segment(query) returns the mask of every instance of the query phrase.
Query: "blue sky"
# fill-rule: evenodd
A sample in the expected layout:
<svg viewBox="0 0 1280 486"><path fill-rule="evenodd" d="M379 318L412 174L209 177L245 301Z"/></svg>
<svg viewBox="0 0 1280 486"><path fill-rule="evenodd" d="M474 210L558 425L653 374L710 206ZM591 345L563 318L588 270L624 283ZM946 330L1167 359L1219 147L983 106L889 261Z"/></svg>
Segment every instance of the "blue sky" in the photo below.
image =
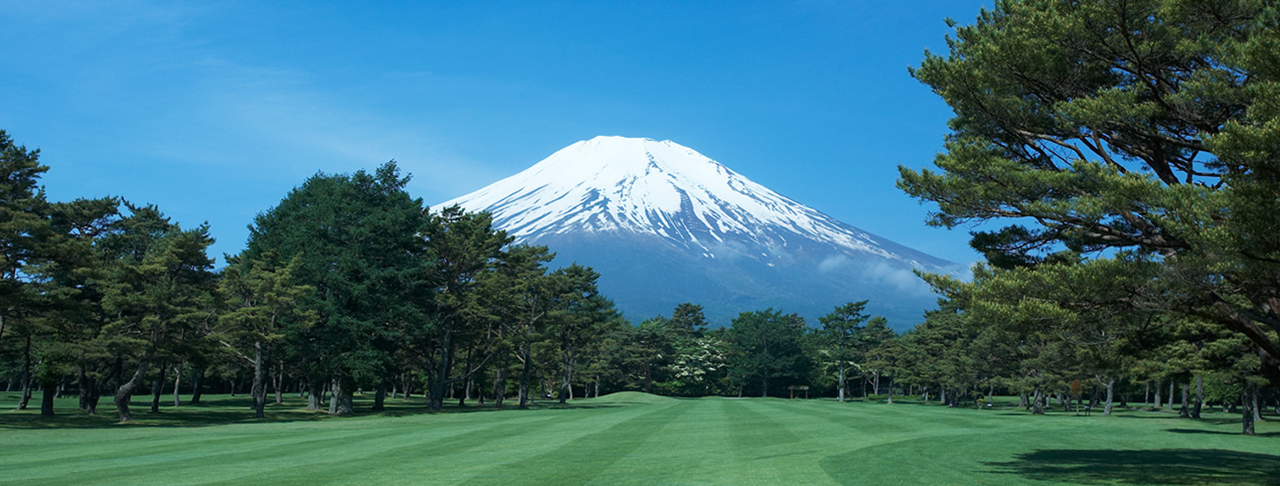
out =
<svg viewBox="0 0 1280 486"><path fill-rule="evenodd" d="M940 99L906 73L928 50L945 51L946 17L970 24L986 1L606 2L365 2L349 5L313 2L0 2L5 63L0 63L0 124L17 142L42 151L41 160L52 168L43 180L52 200L118 195L137 203L154 203L185 227L210 222L217 256L242 250L253 215L274 206L288 191L316 172L350 172L395 159L414 177L409 190L430 205L445 201L522 170L566 145L600 134L670 139L689 146L772 189L862 229L949 260L967 264L980 258L967 247L968 231L927 228L924 222L929 209L894 188L898 166L927 167L941 146L950 112Z"/></svg>

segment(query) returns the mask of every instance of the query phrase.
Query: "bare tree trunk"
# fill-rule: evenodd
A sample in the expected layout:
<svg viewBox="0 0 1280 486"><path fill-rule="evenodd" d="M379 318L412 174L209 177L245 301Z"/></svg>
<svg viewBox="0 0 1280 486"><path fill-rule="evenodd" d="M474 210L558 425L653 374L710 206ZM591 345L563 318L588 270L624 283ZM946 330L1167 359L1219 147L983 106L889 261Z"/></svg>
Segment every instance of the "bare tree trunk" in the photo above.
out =
<svg viewBox="0 0 1280 486"><path fill-rule="evenodd" d="M387 392L386 380L384 379L377 384L375 395L375 400L371 410L376 412L385 411L385 400Z"/></svg>
<svg viewBox="0 0 1280 486"><path fill-rule="evenodd" d="M114 395L113 402L117 408L118 416L121 422L127 422L132 420L132 416L129 406L132 396L136 389L141 383L145 376L150 362L150 354L148 357L140 361L138 368L130 379L119 387Z"/></svg>
<svg viewBox="0 0 1280 486"><path fill-rule="evenodd" d="M1034 390L1034 394L1032 406L1032 413L1035 415L1045 415L1044 405L1045 397L1041 389L1038 387Z"/></svg>
<svg viewBox="0 0 1280 486"><path fill-rule="evenodd" d="M273 385L275 396L275 401L277 405L282 405L283 401L284 375L284 362L279 363L278 373L273 383Z"/></svg>
<svg viewBox="0 0 1280 486"><path fill-rule="evenodd" d="M1109 377L1105 385L1106 393L1103 415L1109 416L1112 412L1113 408L1114 378Z"/></svg>
<svg viewBox="0 0 1280 486"><path fill-rule="evenodd" d="M1253 419L1255 423L1261 421L1261 408L1259 405L1260 388L1256 385L1250 385L1252 389L1251 396L1251 406L1253 414Z"/></svg>
<svg viewBox="0 0 1280 486"><path fill-rule="evenodd" d="M183 363L180 362L175 368L173 395L173 401L174 407L180 407L180 386L182 375Z"/></svg>
<svg viewBox="0 0 1280 486"><path fill-rule="evenodd" d="M32 338L29 334L25 339L23 376L22 381L23 387L22 394L17 409L24 410L27 408L32 395L34 382L31 370L31 350Z"/></svg>
<svg viewBox="0 0 1280 486"><path fill-rule="evenodd" d="M435 371L435 377L431 384L431 388L429 402L429 409L434 410L442 410L447 386L451 384L448 378L449 371L451 367L453 355L452 348L452 329L446 329L444 335L441 345L441 355Z"/></svg>
<svg viewBox="0 0 1280 486"><path fill-rule="evenodd" d="M308 400L307 410L310 411L318 412L322 410L323 392L325 385L322 381L313 381L309 383L307 388Z"/></svg>
<svg viewBox="0 0 1280 486"><path fill-rule="evenodd" d="M49 418L54 417L54 403L56 399L57 391L57 383L51 380L45 379L43 385L43 389L41 407L41 416Z"/></svg>
<svg viewBox="0 0 1280 486"><path fill-rule="evenodd" d="M1191 417L1195 419L1200 419L1203 405L1203 395L1204 391L1203 384L1203 374L1197 375L1195 384L1196 394L1196 398L1191 413Z"/></svg>
<svg viewBox="0 0 1280 486"><path fill-rule="evenodd" d="M88 415L96 415L96 408L101 394L99 385L97 379L87 374L83 365L79 366L79 377L78 381L79 391L80 408Z"/></svg>
<svg viewBox="0 0 1280 486"><path fill-rule="evenodd" d="M561 405L565 404L571 393L572 368L573 358L573 349L571 345L566 344L562 364L562 374L559 393L558 400Z"/></svg>
<svg viewBox="0 0 1280 486"><path fill-rule="evenodd" d="M493 390L495 408L502 408L502 405L505 398L506 384L506 363L504 359L503 365L499 366L495 372L495 376Z"/></svg>
<svg viewBox="0 0 1280 486"><path fill-rule="evenodd" d="M838 401L842 403L845 402L846 386L846 381L844 363L842 360L839 364L838 379L839 377L838 386Z"/></svg>
<svg viewBox="0 0 1280 486"><path fill-rule="evenodd" d="M1253 408L1254 400L1251 386L1246 383L1243 389L1241 398L1242 408L1242 433L1245 435L1255 435L1255 416Z"/></svg>
<svg viewBox="0 0 1280 486"><path fill-rule="evenodd" d="M167 364L162 362L157 368L158 368L159 375L155 381L152 393L152 401L150 409L152 413L159 413L159 408L160 398L163 392L163 387L166 383Z"/></svg>
<svg viewBox="0 0 1280 486"><path fill-rule="evenodd" d="M1179 413L1179 418L1186 418L1190 417L1189 383L1183 383L1181 386L1182 396L1181 407Z"/></svg>
<svg viewBox="0 0 1280 486"><path fill-rule="evenodd" d="M531 356L531 340L526 338L522 346L521 352L522 358L522 366L519 390L519 401L518 408L522 409L526 409L529 403L530 381L532 369Z"/></svg>
<svg viewBox="0 0 1280 486"><path fill-rule="evenodd" d="M1154 392L1154 402L1153 409L1158 410L1162 408L1162 382L1157 380Z"/></svg>
<svg viewBox="0 0 1280 486"><path fill-rule="evenodd" d="M334 414L337 412L337 406L339 386L336 378L332 378L330 381L331 394L330 392L328 414Z"/></svg>
<svg viewBox="0 0 1280 486"><path fill-rule="evenodd" d="M265 407L266 397L265 382L266 368L264 343L260 340L254 342L254 359L253 363L254 371L253 379L251 387L251 394L255 418L265 418Z"/></svg>
<svg viewBox="0 0 1280 486"><path fill-rule="evenodd" d="M337 416L349 416L349 414L355 413L355 407L353 407L353 399L352 392L356 385L341 379L333 379L333 401L329 413L337 414Z"/></svg>
<svg viewBox="0 0 1280 486"><path fill-rule="evenodd" d="M204 382L207 366L200 366L196 371L193 377L192 389L192 397L189 404L199 404L202 396Z"/></svg>

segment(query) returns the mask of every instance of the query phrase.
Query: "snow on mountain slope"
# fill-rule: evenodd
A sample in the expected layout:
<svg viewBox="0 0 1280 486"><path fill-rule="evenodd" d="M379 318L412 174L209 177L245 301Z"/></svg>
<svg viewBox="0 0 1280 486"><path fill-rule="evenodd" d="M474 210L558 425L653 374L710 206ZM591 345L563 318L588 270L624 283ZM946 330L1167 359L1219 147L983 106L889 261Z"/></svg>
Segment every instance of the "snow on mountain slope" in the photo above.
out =
<svg viewBox="0 0 1280 486"><path fill-rule="evenodd" d="M724 258L726 252L747 253L753 259L772 266L796 251L811 251L817 245L858 258L885 259L907 267L937 269L950 263L904 247L843 223L754 182L694 150L670 141L603 136L570 145L526 170L470 194L444 203L440 206L460 205L468 210L492 212L496 225L522 241L531 242L547 236L575 233L601 233L655 236L668 244L708 259Z"/></svg>

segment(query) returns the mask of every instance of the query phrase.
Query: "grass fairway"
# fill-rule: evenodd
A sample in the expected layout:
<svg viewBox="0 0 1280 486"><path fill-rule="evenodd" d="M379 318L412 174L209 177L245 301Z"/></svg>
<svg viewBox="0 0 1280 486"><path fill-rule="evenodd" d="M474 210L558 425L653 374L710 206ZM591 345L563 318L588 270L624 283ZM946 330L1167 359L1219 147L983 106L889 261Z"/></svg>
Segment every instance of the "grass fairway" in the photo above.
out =
<svg viewBox="0 0 1280 486"><path fill-rule="evenodd" d="M1237 416L1208 413L1202 421L1180 420L1174 414L1131 411L1112 417L1079 417L1069 414L1034 417L1017 410L959 410L915 404L839 403L829 400L739 399L675 399L624 393L575 403L567 408L544 406L524 411L473 407L426 415L422 400L391 400L388 413L337 419L301 411L297 400L269 408L270 420L255 423L243 397L210 396L207 404L148 413L140 396L136 424L115 425L110 405L104 402L99 418L77 415L74 400L59 401L59 418L40 420L38 410L12 411L16 395L0 393L0 484L163 484L186 483L279 484L367 483L372 484L647 484L1010 484L1206 484L1259 485L1280 483L1280 423L1260 422L1257 437L1240 436Z"/></svg>

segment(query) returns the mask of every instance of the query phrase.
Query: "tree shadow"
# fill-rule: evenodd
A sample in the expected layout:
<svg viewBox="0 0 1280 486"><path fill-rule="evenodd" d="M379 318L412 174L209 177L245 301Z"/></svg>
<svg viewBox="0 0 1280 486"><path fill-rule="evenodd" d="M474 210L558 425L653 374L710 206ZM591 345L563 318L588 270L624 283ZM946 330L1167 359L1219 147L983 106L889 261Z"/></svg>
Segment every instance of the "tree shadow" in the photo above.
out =
<svg viewBox="0 0 1280 486"><path fill-rule="evenodd" d="M1186 449L1138 450L1042 450L1019 455L1009 462L985 462L998 474L1013 474L1031 480L1088 484L1166 485L1218 484L1233 485L1273 485L1280 482L1280 456L1214 449L1202 450Z"/></svg>
<svg viewBox="0 0 1280 486"><path fill-rule="evenodd" d="M1231 432L1200 429L1174 428L1164 430L1168 432L1182 434L1195 434L1218 435L1239 436L1244 435L1239 431ZM1258 433L1257 436L1266 437L1273 437L1280 436L1280 432L1267 432L1265 433Z"/></svg>
<svg viewBox="0 0 1280 486"><path fill-rule="evenodd" d="M270 400L265 410L267 417L260 419L254 418L250 398L242 396L207 395L201 404L185 403L178 407L162 406L159 412L150 412L149 396L138 397L131 405L134 420L126 424L118 421L116 409L111 403L100 403L96 415L88 415L77 408L70 408L75 400L59 399L54 418L41 417L38 407L21 411L12 410L0 411L0 429L89 429L127 426L133 427L193 428L245 423L283 423L367 417L406 417L423 415L492 412L518 412L519 408L510 402L502 408L493 407L492 402L482 405L472 403L462 406L447 402L442 410L429 410L425 399L386 399L383 411L371 412L372 398L359 396L355 400L356 413L346 417L333 416L324 412L306 410L306 400L298 397L286 397L283 404L278 405ZM626 406L621 403L609 403L571 402L563 406L551 401L533 401L528 410L566 409L600 409Z"/></svg>

